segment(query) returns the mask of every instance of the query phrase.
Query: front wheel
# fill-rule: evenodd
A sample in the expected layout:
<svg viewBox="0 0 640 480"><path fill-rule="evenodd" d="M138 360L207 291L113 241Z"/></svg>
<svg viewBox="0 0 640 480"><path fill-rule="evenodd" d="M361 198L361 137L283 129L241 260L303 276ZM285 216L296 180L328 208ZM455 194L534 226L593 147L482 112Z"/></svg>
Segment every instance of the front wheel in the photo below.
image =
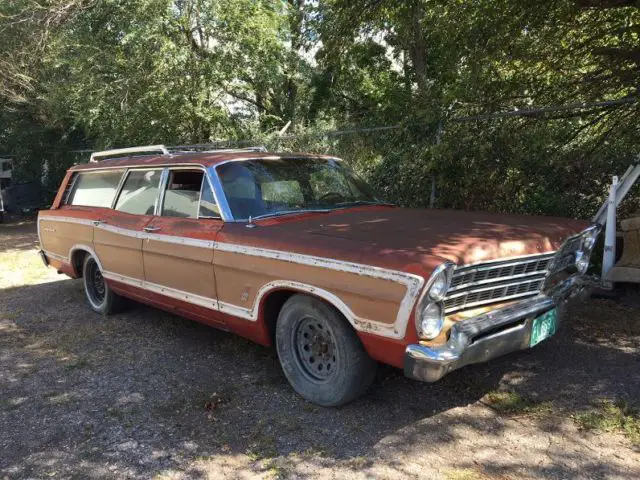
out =
<svg viewBox="0 0 640 480"><path fill-rule="evenodd" d="M83 282L85 294L90 307L96 312L105 315L115 313L120 305L122 298L112 291L106 283L99 266L95 259L91 255L87 254L83 263Z"/></svg>
<svg viewBox="0 0 640 480"><path fill-rule="evenodd" d="M296 392L309 401L321 406L338 406L350 402L365 392L374 379L377 364L367 353L355 332L338 311L320 300L304 295L294 295L285 303L280 312L276 327L276 345L279 358L285 375Z"/></svg>

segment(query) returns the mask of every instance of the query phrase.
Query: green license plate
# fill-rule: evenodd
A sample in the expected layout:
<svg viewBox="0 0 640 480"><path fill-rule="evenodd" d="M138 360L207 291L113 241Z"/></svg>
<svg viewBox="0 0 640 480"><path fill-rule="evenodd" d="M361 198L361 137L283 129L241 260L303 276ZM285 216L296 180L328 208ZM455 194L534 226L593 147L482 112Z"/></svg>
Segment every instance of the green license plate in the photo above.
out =
<svg viewBox="0 0 640 480"><path fill-rule="evenodd" d="M556 309L553 309L534 319L532 325L530 343L530 347L532 347L554 334L557 328L557 314Z"/></svg>

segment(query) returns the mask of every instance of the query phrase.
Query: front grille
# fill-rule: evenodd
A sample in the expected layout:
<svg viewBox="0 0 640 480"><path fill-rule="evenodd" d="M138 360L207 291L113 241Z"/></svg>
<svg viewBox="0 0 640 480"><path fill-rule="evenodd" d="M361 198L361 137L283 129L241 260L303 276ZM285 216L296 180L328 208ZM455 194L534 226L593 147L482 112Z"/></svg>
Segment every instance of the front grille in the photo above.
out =
<svg viewBox="0 0 640 480"><path fill-rule="evenodd" d="M488 305L511 299L536 295L542 287L548 263L554 257L554 252L545 254L494 262L456 267L454 272L451 286L445 300L445 309L447 314L453 313L460 310Z"/></svg>

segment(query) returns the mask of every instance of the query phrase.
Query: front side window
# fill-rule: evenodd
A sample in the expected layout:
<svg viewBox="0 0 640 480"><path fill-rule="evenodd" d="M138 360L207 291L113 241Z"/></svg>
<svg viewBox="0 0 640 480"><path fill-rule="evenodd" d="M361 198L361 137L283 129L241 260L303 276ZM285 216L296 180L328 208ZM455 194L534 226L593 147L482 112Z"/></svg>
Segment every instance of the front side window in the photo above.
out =
<svg viewBox="0 0 640 480"><path fill-rule="evenodd" d="M107 171L85 172L78 173L72 180L73 184L66 201L68 205L99 207L110 208L116 195L118 186L125 170L109 170Z"/></svg>
<svg viewBox="0 0 640 480"><path fill-rule="evenodd" d="M378 203L370 188L350 171L335 160L314 158L286 158L282 159L261 159L230 162L216 168L228 203L233 215L237 220L309 210L328 210L361 204Z"/></svg>
<svg viewBox="0 0 640 480"><path fill-rule="evenodd" d="M170 172L164 195L162 214L164 216L184 218L220 218L217 206L205 175L202 170L176 170Z"/></svg>
<svg viewBox="0 0 640 480"><path fill-rule="evenodd" d="M116 210L128 213L142 215L154 215L159 190L159 186L162 170L158 169L156 170L131 170L127 176L120 194L117 201Z"/></svg>

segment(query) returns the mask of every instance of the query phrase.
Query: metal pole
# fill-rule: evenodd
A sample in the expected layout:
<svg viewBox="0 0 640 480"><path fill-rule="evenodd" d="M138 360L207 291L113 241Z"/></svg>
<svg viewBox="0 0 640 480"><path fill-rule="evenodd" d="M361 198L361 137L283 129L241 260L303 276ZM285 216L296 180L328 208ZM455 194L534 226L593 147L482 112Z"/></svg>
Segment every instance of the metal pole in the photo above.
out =
<svg viewBox="0 0 640 480"><path fill-rule="evenodd" d="M618 177L614 176L610 188L608 200L606 222L605 239L602 269L602 276L603 288L612 289L612 283L607 280L607 276L614 264L616 253L616 196L618 184Z"/></svg>

